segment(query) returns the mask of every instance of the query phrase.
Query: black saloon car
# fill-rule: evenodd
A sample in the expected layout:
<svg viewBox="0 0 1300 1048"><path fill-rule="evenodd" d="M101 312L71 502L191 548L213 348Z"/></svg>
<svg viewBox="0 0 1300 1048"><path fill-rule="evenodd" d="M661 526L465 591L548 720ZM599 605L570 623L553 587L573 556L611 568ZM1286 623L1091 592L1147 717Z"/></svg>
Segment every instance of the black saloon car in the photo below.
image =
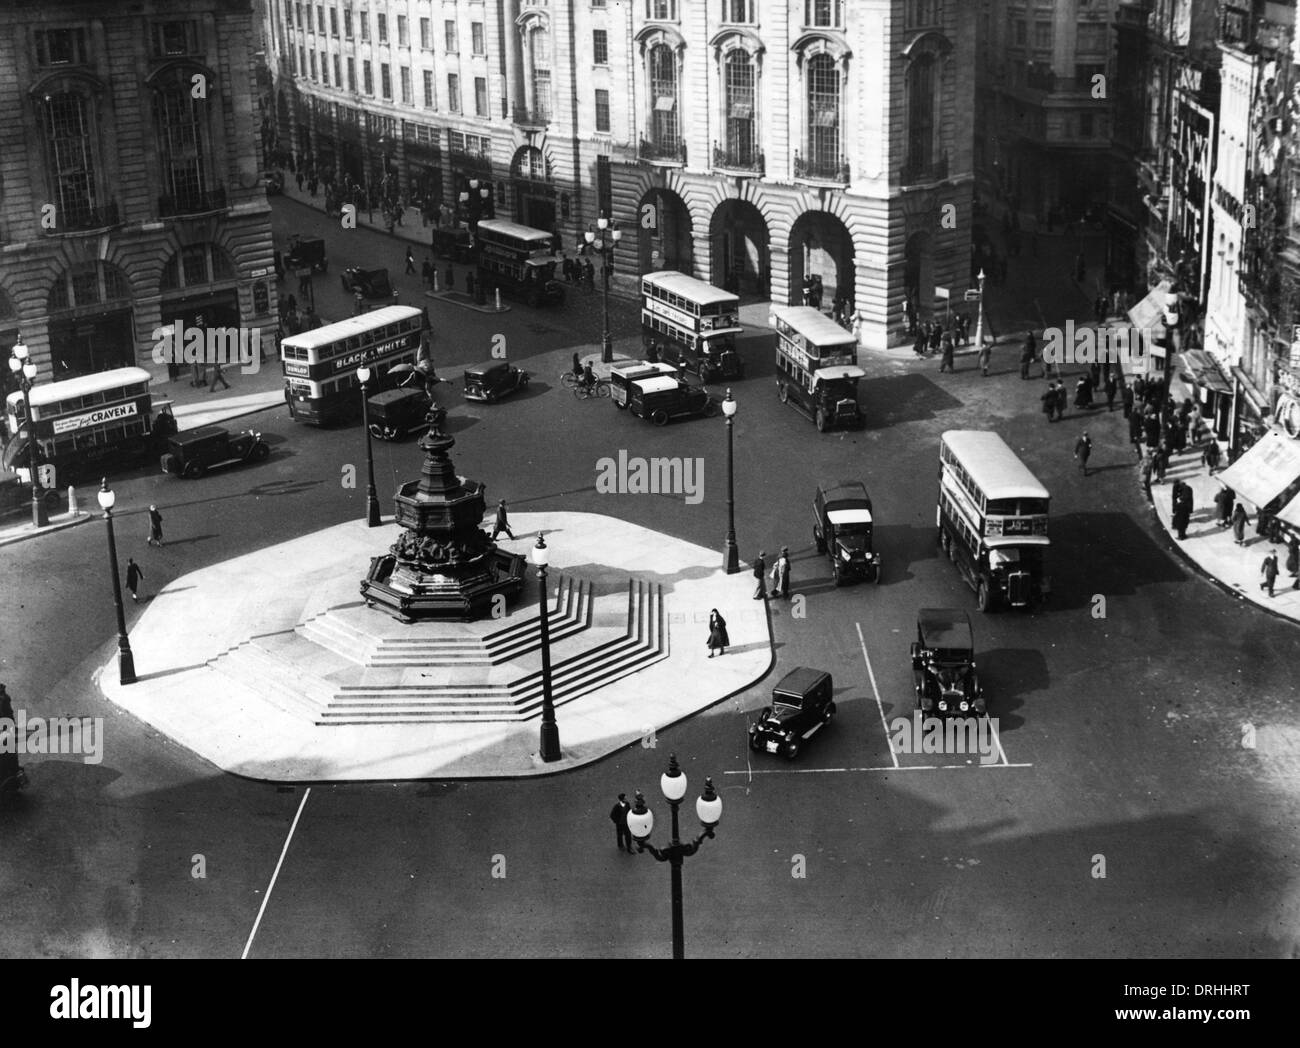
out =
<svg viewBox="0 0 1300 1048"><path fill-rule="evenodd" d="M369 431L377 440L394 441L410 433L423 430L428 427L429 399L422 389L410 388L392 388L367 397L367 414Z"/></svg>
<svg viewBox="0 0 1300 1048"><path fill-rule="evenodd" d="M923 714L942 716L978 716L985 713L986 705L974 658L973 635L969 616L965 611L953 609L923 608L917 614L917 640L911 644L912 667L918 707Z"/></svg>
<svg viewBox="0 0 1300 1048"><path fill-rule="evenodd" d="M793 760L812 736L829 722L835 712L832 677L825 671L800 666L787 674L773 689L773 705L762 710L757 721L749 725L749 745L752 750L783 754Z"/></svg>
<svg viewBox="0 0 1300 1048"><path fill-rule="evenodd" d="M818 487L814 501L814 541L818 551L828 556L834 581L837 586L851 579L870 578L880 583L881 556L873 550L873 534L874 524L871 501L863 484L856 481L842 481L835 484L823 484Z"/></svg>
<svg viewBox="0 0 1300 1048"><path fill-rule="evenodd" d="M529 380L529 373L500 360L492 360L466 368L464 372L464 399L486 402L493 402L525 387Z"/></svg>
<svg viewBox="0 0 1300 1048"><path fill-rule="evenodd" d="M292 271L307 267L318 273L325 273L328 268L328 261L325 242L322 238L305 238L294 236L290 238L288 251L283 258L283 263L286 269Z"/></svg>
<svg viewBox="0 0 1300 1048"><path fill-rule="evenodd" d="M389 299L393 292L387 268L367 269L352 267L345 270L341 275L342 289L352 295L359 291L364 299Z"/></svg>
<svg viewBox="0 0 1300 1048"><path fill-rule="evenodd" d="M269 456L270 449L259 433L249 430L233 435L222 427L210 426L180 433L168 439L168 452L161 456L162 471L190 479L201 477L210 470L242 462L261 462Z"/></svg>

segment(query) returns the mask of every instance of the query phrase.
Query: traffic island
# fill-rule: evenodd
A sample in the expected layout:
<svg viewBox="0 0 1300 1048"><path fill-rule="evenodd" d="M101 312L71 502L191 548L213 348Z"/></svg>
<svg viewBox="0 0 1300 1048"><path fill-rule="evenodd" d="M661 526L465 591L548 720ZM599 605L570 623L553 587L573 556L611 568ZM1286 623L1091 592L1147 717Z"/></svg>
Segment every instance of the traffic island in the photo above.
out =
<svg viewBox="0 0 1300 1048"><path fill-rule="evenodd" d="M774 663L766 603L752 600L753 580L747 571L729 576L717 571L717 552L601 514L512 514L514 552L523 556L544 532L550 557L548 584L549 664L562 759L544 764L538 757L544 671L536 571L529 568L519 603L477 622L401 622L358 599L358 564L366 564L377 544L395 542L400 530L394 522L375 529L354 521L197 571L176 580L151 600L131 632L138 682L123 687L111 662L98 681L108 699L227 772L270 781L377 781L532 776L583 766L629 745L654 743L656 733L760 682ZM707 657L708 617L715 606L727 620L731 645L722 657Z"/></svg>

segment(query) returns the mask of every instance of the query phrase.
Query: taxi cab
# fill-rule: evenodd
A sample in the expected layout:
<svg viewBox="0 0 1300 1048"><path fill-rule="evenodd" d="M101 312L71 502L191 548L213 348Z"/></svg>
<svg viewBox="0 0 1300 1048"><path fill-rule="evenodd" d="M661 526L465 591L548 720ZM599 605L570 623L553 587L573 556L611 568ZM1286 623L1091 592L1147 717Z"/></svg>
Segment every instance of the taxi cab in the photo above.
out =
<svg viewBox="0 0 1300 1048"><path fill-rule="evenodd" d="M529 380L529 373L504 361L498 360L491 360L466 368L463 375L464 381L463 395L468 400L490 402L498 400L526 386Z"/></svg>

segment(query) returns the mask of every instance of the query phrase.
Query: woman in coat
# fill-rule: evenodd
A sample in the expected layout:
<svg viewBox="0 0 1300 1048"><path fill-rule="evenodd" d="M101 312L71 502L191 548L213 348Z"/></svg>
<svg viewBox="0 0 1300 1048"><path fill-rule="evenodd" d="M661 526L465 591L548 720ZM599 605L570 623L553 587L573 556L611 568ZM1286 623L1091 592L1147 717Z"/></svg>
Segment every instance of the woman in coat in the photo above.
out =
<svg viewBox="0 0 1300 1048"><path fill-rule="evenodd" d="M1238 502L1233 510L1232 521L1232 528L1236 544L1240 545L1244 545L1244 538L1245 530L1248 520L1248 516L1242 504Z"/></svg>
<svg viewBox="0 0 1300 1048"><path fill-rule="evenodd" d="M715 649L719 649L718 654L725 654L725 648L730 644L725 621L716 608L711 611L709 622L708 646L710 651L709 658L713 658Z"/></svg>

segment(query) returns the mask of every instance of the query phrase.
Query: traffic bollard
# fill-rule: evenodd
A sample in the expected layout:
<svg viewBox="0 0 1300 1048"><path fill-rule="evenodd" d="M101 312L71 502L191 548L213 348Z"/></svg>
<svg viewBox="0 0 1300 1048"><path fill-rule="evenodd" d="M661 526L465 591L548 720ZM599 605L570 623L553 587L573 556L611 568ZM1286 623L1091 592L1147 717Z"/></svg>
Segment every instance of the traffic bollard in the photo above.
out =
<svg viewBox="0 0 1300 1048"><path fill-rule="evenodd" d="M503 310L500 289L496 288L494 293L495 301L495 309L499 311Z"/></svg>
<svg viewBox="0 0 1300 1048"><path fill-rule="evenodd" d="M74 517L79 515L77 499L74 486L70 484L67 489L68 509L68 514Z"/></svg>

